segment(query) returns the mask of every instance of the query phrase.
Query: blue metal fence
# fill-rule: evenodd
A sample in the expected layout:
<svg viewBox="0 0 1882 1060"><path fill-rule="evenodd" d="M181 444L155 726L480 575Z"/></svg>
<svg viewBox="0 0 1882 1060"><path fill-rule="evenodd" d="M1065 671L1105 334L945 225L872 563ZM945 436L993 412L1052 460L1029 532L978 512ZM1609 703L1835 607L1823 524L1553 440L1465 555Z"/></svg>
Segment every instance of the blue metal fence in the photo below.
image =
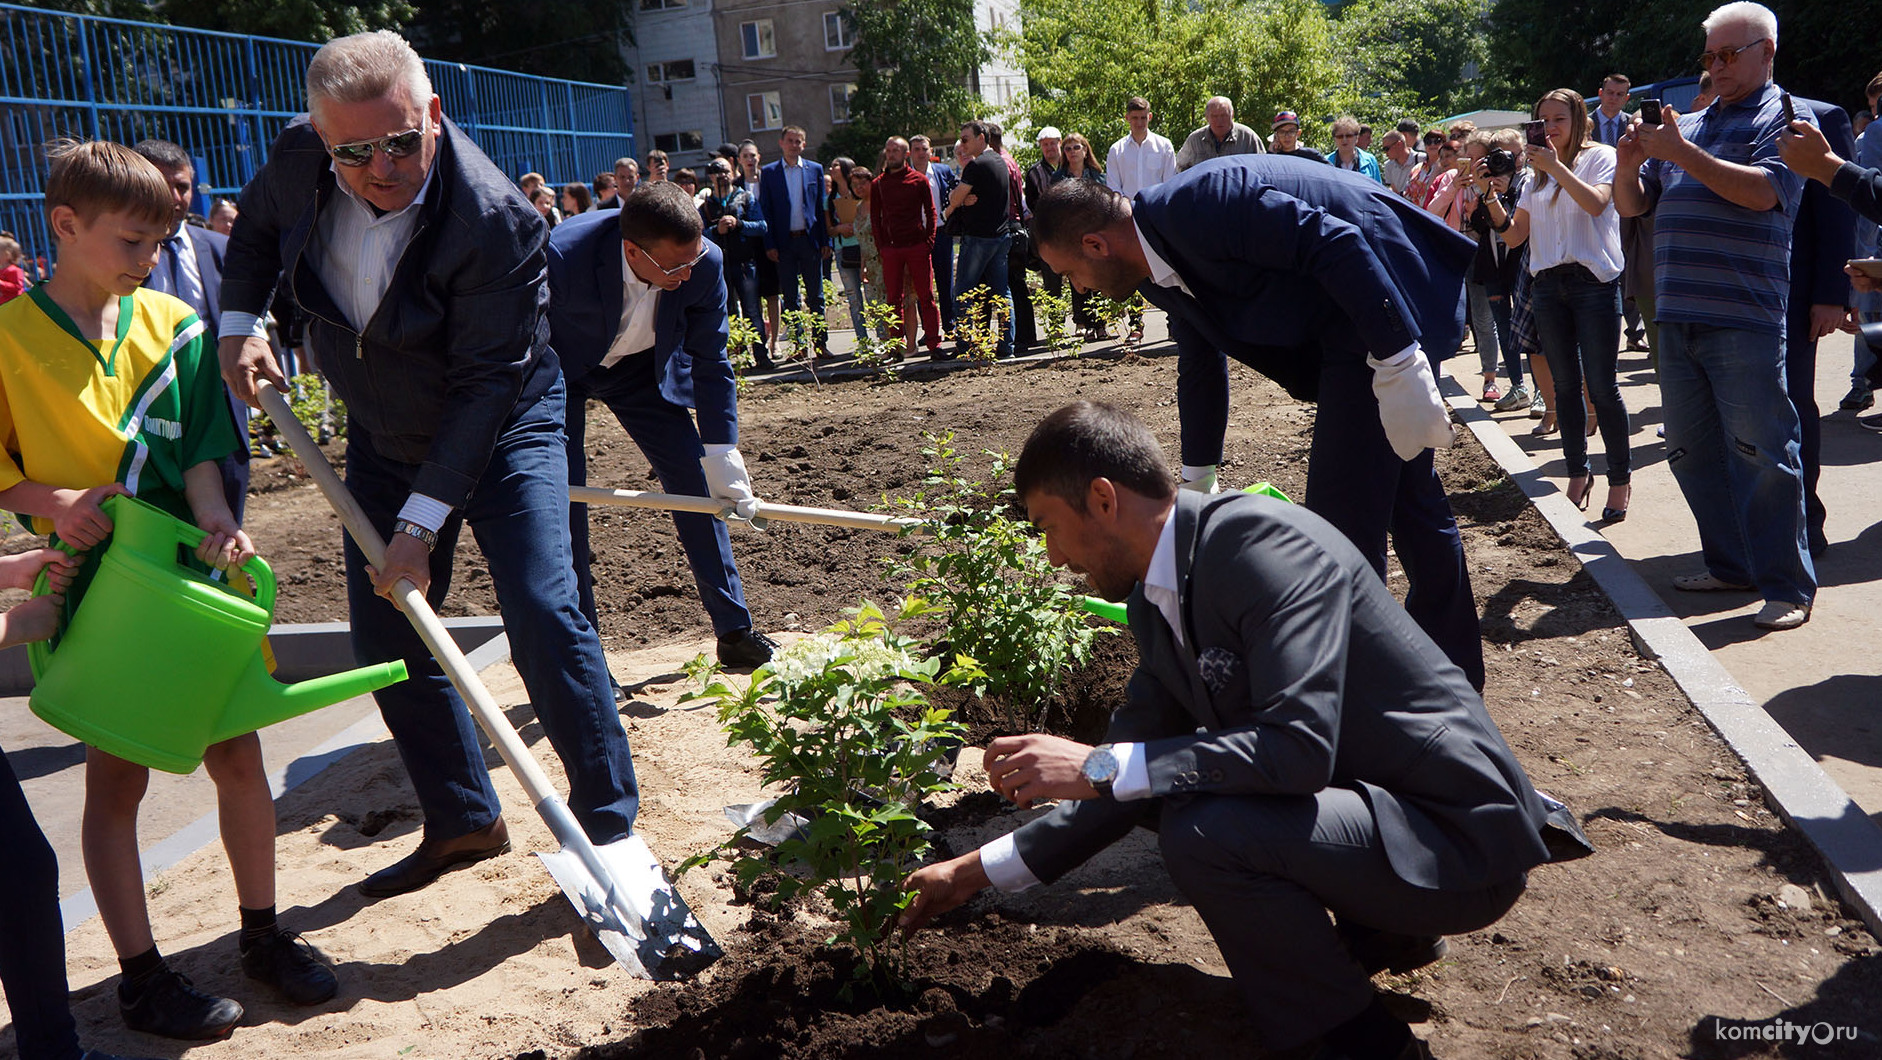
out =
<svg viewBox="0 0 1882 1060"><path fill-rule="evenodd" d="M287 122L304 108L304 72L317 44L58 13L0 3L0 229L16 232L31 258L49 260L53 249L43 219L44 144L66 136L131 143L150 137L177 142L197 157L198 183L207 194L235 195L265 162L269 146ZM619 157L635 155L629 89L429 60L426 67L445 111L493 160L512 177L536 170L553 183L590 180Z"/></svg>

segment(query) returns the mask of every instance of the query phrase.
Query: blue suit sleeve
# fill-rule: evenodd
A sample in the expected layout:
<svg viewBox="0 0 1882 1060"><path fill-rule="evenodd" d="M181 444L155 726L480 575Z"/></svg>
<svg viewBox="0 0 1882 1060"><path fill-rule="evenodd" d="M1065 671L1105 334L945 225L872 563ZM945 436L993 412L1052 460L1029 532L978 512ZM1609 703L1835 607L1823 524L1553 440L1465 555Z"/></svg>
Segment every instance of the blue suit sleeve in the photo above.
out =
<svg viewBox="0 0 1882 1060"><path fill-rule="evenodd" d="M726 286L723 279L723 262L717 253L710 253L696 267L690 283L698 283L699 295L684 310L684 348L691 361L693 394L700 439L707 444L737 443L736 380L727 349L729 331Z"/></svg>

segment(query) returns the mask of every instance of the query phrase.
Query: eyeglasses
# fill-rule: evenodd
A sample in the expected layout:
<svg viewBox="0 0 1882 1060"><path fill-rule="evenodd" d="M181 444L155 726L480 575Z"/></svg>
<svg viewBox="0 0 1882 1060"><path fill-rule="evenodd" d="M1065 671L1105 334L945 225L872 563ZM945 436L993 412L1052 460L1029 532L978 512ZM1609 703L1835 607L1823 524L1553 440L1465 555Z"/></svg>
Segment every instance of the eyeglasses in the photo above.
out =
<svg viewBox="0 0 1882 1060"><path fill-rule="evenodd" d="M422 127L374 139L329 145L328 152L339 164L356 168L369 164L375 148L390 159L398 159L408 157L419 150L425 133Z"/></svg>
<svg viewBox="0 0 1882 1060"><path fill-rule="evenodd" d="M694 258L676 267L668 268L660 264L645 248L636 243L635 246L650 263L667 277L675 276L696 266L707 254L710 245L702 243L701 252Z"/></svg>
<svg viewBox="0 0 1882 1060"><path fill-rule="evenodd" d="M1080 145L1075 144L1064 147L1064 150L1071 152L1082 152L1086 149Z"/></svg>
<svg viewBox="0 0 1882 1060"><path fill-rule="evenodd" d="M1728 67L1734 65L1742 53L1765 42L1768 38L1760 38L1741 46L1703 52L1698 58L1702 70L1710 70L1716 62Z"/></svg>

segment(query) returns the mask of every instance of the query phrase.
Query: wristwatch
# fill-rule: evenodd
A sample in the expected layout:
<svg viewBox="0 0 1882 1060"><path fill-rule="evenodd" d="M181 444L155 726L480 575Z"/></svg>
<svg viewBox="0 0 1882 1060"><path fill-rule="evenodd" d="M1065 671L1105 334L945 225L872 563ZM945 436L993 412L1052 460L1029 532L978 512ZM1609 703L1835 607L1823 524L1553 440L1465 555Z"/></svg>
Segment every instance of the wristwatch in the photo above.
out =
<svg viewBox="0 0 1882 1060"><path fill-rule="evenodd" d="M438 538L436 532L420 525L403 519L395 520L392 530L396 534L404 534L417 539L425 545L428 552L435 549Z"/></svg>
<svg viewBox="0 0 1882 1060"><path fill-rule="evenodd" d="M1109 796L1121 769L1110 744L1095 746L1085 758L1081 767L1081 775L1101 796Z"/></svg>

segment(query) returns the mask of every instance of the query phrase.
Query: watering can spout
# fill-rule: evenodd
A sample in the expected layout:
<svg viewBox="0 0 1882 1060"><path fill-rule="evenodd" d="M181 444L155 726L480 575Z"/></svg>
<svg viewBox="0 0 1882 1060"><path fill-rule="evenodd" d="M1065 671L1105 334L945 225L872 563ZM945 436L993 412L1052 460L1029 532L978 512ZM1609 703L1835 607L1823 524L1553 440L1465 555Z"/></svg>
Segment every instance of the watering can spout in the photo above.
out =
<svg viewBox="0 0 1882 1060"><path fill-rule="evenodd" d="M209 742L216 743L290 719L400 682L407 677L406 663L396 660L288 684L276 680L268 673L262 657L257 654L232 690L223 714L209 737Z"/></svg>

